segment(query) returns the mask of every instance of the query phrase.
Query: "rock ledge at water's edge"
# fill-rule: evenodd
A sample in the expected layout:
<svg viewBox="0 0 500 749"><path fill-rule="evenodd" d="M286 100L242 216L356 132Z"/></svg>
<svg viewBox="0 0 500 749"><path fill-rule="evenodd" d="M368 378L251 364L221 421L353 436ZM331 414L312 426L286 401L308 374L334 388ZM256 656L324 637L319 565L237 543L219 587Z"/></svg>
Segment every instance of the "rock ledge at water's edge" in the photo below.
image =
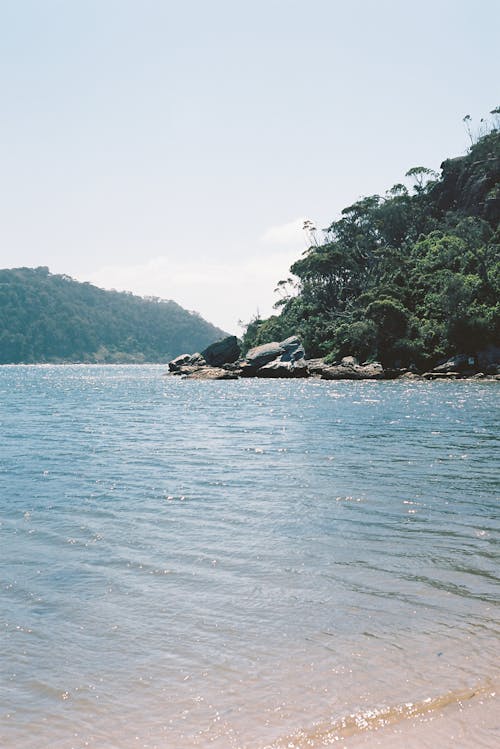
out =
<svg viewBox="0 0 500 749"><path fill-rule="evenodd" d="M340 362L328 363L322 358L306 359L304 348L298 336L292 336L280 342L273 342L254 347L241 357L241 348L235 335L213 343L201 353L183 354L168 363L169 374L181 376L185 379L204 380L224 380L254 377L263 378L317 378L327 380L383 380L401 378L408 380L467 379L500 380L500 350L489 350L476 355L458 354L437 366L430 372L417 373L414 369L387 369L377 362L366 362L360 365L356 358L351 356L344 357Z"/></svg>

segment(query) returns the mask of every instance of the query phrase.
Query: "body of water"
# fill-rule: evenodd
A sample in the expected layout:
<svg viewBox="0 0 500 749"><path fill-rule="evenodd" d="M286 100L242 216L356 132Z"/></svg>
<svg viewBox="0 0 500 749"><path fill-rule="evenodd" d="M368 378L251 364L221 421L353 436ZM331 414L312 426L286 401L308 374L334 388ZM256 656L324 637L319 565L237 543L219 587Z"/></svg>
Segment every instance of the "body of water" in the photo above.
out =
<svg viewBox="0 0 500 749"><path fill-rule="evenodd" d="M271 749L317 747L497 747L499 738L498 588L498 383L462 382L185 381L165 376L159 366L9 366L0 368L0 742L4 749L189 749Z"/></svg>

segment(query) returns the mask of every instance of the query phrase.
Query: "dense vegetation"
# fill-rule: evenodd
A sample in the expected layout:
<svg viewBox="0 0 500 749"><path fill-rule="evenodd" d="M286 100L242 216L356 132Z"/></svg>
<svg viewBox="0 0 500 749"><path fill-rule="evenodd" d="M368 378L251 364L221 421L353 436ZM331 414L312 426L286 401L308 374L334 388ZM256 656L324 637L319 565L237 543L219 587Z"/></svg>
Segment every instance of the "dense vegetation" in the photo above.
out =
<svg viewBox="0 0 500 749"><path fill-rule="evenodd" d="M185 351L197 351L224 335L223 331L208 323L195 313L186 311L175 302L141 298L128 293L102 290L88 283L80 283L64 275L52 275L46 267L0 270L0 363L62 362L67 361L89 362L148 361L166 361Z"/></svg>
<svg viewBox="0 0 500 749"><path fill-rule="evenodd" d="M494 127L473 144L465 156L447 160L441 166L440 176L422 167L411 168L406 176L414 183L411 189L398 183L383 196L369 196L344 209L339 220L333 222L318 242L316 228L305 222L312 246L290 268L293 276L277 285L283 296L276 306L281 312L265 320L255 319L246 328L244 347L281 339L296 333L302 337L308 356L326 356L332 361L347 355L355 355L361 360L380 360L384 366L415 366L425 368L450 355L460 352L473 352L500 342L500 256L499 252L500 184L500 131Z"/></svg>

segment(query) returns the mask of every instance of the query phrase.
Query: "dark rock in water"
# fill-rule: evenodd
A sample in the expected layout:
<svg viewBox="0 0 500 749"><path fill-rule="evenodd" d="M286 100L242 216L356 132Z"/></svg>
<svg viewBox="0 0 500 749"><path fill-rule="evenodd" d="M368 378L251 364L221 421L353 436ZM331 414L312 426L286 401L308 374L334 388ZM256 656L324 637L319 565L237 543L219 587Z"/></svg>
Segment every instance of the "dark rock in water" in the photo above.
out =
<svg viewBox="0 0 500 749"><path fill-rule="evenodd" d="M215 342L206 348L201 354L204 358L207 364L214 367L219 367L225 364L236 362L239 357L241 352L236 336L230 336L222 340Z"/></svg>

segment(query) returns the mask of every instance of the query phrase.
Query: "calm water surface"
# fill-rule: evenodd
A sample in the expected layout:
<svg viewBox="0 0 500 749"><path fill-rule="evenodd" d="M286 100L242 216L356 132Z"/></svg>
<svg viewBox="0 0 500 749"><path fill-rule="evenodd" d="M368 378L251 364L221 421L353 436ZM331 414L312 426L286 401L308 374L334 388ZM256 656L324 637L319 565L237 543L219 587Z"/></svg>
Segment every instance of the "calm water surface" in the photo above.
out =
<svg viewBox="0 0 500 749"><path fill-rule="evenodd" d="M10 749L240 748L345 746L424 747L497 747L499 734L498 597L499 480L498 475L499 383L262 381L192 382L162 377L162 367L0 367L0 746Z"/></svg>

